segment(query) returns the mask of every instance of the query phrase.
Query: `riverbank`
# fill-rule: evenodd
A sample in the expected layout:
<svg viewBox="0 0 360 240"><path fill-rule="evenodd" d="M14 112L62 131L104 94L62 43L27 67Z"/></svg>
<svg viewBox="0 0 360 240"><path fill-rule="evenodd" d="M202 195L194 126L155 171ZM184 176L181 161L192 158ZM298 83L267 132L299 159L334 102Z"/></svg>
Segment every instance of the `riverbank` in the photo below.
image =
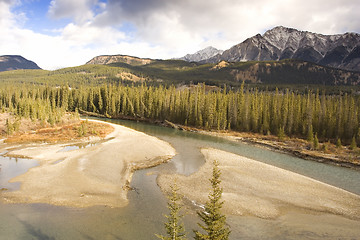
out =
<svg viewBox="0 0 360 240"><path fill-rule="evenodd" d="M284 215L289 212L295 212L317 214L328 214L339 215L359 221L360 211L360 196L351 193L298 174L253 160L234 154L214 149L202 149L201 152L205 156L206 162L199 171L189 176L177 175L160 175L157 180L159 185L163 191L168 192L170 186L175 180L180 189L179 193L184 196L187 201L197 206L204 204L207 201L210 188L210 184L208 180L212 172L212 163L215 159L219 161L220 165L223 194L224 205L223 210L225 214L248 216L253 216L268 219L273 219Z"/></svg>
<svg viewBox="0 0 360 240"><path fill-rule="evenodd" d="M190 129L190 131L195 131L203 134L225 138L234 141L241 141L241 142L255 145L267 148L271 150L280 152L292 155L306 160L310 160L328 164L360 170L360 154L359 149L352 150L345 146L337 147L333 144L329 142L324 143L320 143L318 149L314 149L311 143L303 139L286 137L285 139L281 140L277 137L272 135L264 135L253 133L249 133L230 131L207 131L196 129Z"/></svg>
<svg viewBox="0 0 360 240"><path fill-rule="evenodd" d="M32 168L26 173L10 180L13 182L21 182L21 189L14 191L3 191L0 196L4 203L46 203L56 205L76 207L88 207L98 205L104 205L112 207L122 207L128 204L127 193L133 172L137 169L154 166L167 161L176 154L174 149L167 143L156 138L122 126L93 120L88 121L110 125L114 130L100 141L94 141L87 147L68 150L68 144L61 143L55 144L36 144L12 145L1 144L2 151L8 151L7 156L22 156L35 159L39 161L40 166Z"/></svg>
<svg viewBox="0 0 360 240"><path fill-rule="evenodd" d="M132 116L117 116L115 119L127 120L141 122L187 131L225 138L234 141L241 141L241 142L255 145L295 156L303 159L315 161L328 164L360 170L360 148L355 149L351 149L347 146L336 147L335 143L327 142L319 143L317 150L306 140L294 137L287 137L287 136L280 140L277 136L271 135L264 135L256 133L231 131L227 130L222 131L212 130L207 130L173 123L166 120L162 121L149 119L148 118ZM87 116L91 116L103 118L106 118L106 116L83 111L81 113Z"/></svg>
<svg viewBox="0 0 360 240"><path fill-rule="evenodd" d="M221 130L206 130L172 123L166 120L160 124L156 122L152 124L160 125L186 131L195 132L207 135L225 138L234 141L241 141L241 142L255 145L267 148L271 150L289 154L303 159L315 161L328 164L360 170L360 148L352 149L348 146L342 146L338 147L334 144L330 142L319 143L319 146L315 149L312 143L300 138L286 136L282 139L280 139L276 136L272 135L264 135L256 133L231 131L227 130L219 131Z"/></svg>

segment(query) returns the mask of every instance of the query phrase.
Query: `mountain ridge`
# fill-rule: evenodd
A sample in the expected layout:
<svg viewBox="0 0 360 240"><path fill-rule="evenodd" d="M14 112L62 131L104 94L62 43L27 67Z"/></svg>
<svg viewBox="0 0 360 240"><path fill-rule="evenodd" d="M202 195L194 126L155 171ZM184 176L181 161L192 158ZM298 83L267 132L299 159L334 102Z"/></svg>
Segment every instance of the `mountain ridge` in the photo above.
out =
<svg viewBox="0 0 360 240"><path fill-rule="evenodd" d="M243 41L220 54L199 62L202 63L216 63L222 61L234 62L249 61L264 61L288 59L298 59L313 62L321 65L356 71L360 71L360 34L354 33L348 33L332 35L326 35L304 31L300 31L296 29L278 26L267 31L262 35L258 34Z"/></svg>
<svg viewBox="0 0 360 240"><path fill-rule="evenodd" d="M119 55L103 55L97 56L88 61L86 64L96 64L105 65L115 63L124 63L132 65L144 65L149 64L157 60L146 58L141 58L133 56L125 55L117 54Z"/></svg>
<svg viewBox="0 0 360 240"><path fill-rule="evenodd" d="M0 72L5 71L15 70L20 69L41 69L35 62L28 60L25 58L19 55L2 55L4 56L0 56Z"/></svg>

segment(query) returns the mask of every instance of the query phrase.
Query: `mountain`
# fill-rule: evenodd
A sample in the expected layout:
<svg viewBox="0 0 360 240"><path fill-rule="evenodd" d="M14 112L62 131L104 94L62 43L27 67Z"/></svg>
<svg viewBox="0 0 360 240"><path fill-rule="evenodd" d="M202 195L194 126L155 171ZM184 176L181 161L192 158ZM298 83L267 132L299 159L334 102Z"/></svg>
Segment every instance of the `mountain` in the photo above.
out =
<svg viewBox="0 0 360 240"><path fill-rule="evenodd" d="M202 61L204 63L217 63L221 61L235 62L248 61L263 61L289 59L298 59L316 63L321 65L356 71L360 71L360 34L354 33L349 33L333 35L325 35L279 26L267 31L262 35L258 34L234 46L220 54Z"/></svg>
<svg viewBox="0 0 360 240"><path fill-rule="evenodd" d="M112 77L108 78L129 81L152 81L165 84L172 84L179 85L193 83L195 84L204 82L209 85L220 85L227 84L231 86L238 86L244 81L251 84L293 84L337 86L344 85L349 85L351 86L360 85L360 72L351 71L330 67L323 66L312 62L294 59L285 59L278 61L260 61L232 62L222 61L218 63L203 64L195 62L189 62L181 60L152 60L147 64L139 64L135 65L130 61L128 64L123 61L110 63L105 65L119 71L123 71L123 73L118 72ZM136 60L141 62L141 58Z"/></svg>
<svg viewBox="0 0 360 240"><path fill-rule="evenodd" d="M287 50L292 43L295 47L295 37L291 38L280 37L268 31L266 34L268 39L277 37L277 41L273 40L274 44L270 44L263 36L258 35L243 42L254 42L256 38L258 42L268 44L268 51L244 51L247 57L256 59L260 61L244 61L244 59L234 58L230 58L232 48L221 54L216 55L217 59L214 63L190 62L182 60L164 60L144 59L136 57L121 55L113 55L99 56L95 57L84 65L85 71L82 67L78 69L83 75L98 68L97 78L106 79L117 82L141 82L146 81L170 85L170 84L179 85L193 83L195 84L204 82L209 85L220 85L227 84L231 86L238 86L244 81L251 84L268 84L272 85L283 84L317 85L336 86L346 85L351 86L360 86L360 72L321 65L312 61L306 61L298 59L291 59L284 57L280 60L271 60L272 57L280 58L279 55L280 49ZM348 54L344 55L344 62L352 63L354 67L357 63L360 48L355 47ZM307 56L311 60L310 56L319 56L314 51L309 50L302 53L298 50L289 50L287 53L299 56ZM327 53L326 59L331 62L338 57L337 53L346 48L336 48L331 52ZM220 56L229 56L229 61L221 60ZM316 47L316 52L321 51L320 47ZM268 58L270 59L268 62L263 60ZM322 53L327 52L322 49ZM241 47L245 46L240 43ZM311 54L305 55L310 52Z"/></svg>
<svg viewBox="0 0 360 240"><path fill-rule="evenodd" d="M149 64L157 60L154 60L146 58L140 58L131 56L123 55L101 55L103 56L99 56L95 57L86 63L87 64L94 64L103 65L115 63L123 63L135 66L140 65L144 65Z"/></svg>
<svg viewBox="0 0 360 240"><path fill-rule="evenodd" d="M4 71L20 69L41 69L37 64L32 61L28 60L21 56L15 55L3 55L5 56L0 56L0 71Z"/></svg>
<svg viewBox="0 0 360 240"><path fill-rule="evenodd" d="M182 60L190 62L199 62L210 58L218 54L222 54L223 52L223 50L219 50L213 47L210 46L193 54L188 54L183 57L179 58L178 59L178 60Z"/></svg>

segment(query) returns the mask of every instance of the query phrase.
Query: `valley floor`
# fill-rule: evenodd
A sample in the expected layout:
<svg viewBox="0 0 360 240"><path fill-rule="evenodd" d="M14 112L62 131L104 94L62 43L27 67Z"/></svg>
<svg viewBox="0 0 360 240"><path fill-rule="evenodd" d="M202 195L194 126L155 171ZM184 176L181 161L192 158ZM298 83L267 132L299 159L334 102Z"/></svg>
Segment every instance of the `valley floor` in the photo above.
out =
<svg viewBox="0 0 360 240"><path fill-rule="evenodd" d="M0 152L5 153L9 156L22 156L38 160L39 166L31 168L28 172L12 179L11 182L21 182L21 189L13 191L2 190L0 195L3 202L8 203L46 203L56 205L76 207L88 207L98 205L104 205L112 207L122 207L128 204L127 193L129 189L133 171L142 168L151 167L169 160L176 154L175 149L169 144L154 137L119 125L90 120L88 126L99 124L104 129L111 129L111 133L101 137L92 137L65 143L36 143L22 142L18 139L12 143L0 143ZM170 186L175 180L180 189L179 193L183 195L187 206L197 208L205 203L210 189L210 185L208 180L211 175L212 161L216 159L220 162L221 177L225 204L223 210L229 217L242 216L246 218L273 219L280 221L295 216L317 216L321 220L333 219L325 228L326 232L339 220L346 221L354 236L360 234L353 226L358 226L360 219L360 196L295 173L249 159L241 156L215 149L201 149L201 153L205 156L206 162L198 171L189 176L173 174L160 174L157 180L159 186L164 192L168 192ZM75 147L74 143L90 143L90 147ZM237 141L240 136L232 136Z"/></svg>

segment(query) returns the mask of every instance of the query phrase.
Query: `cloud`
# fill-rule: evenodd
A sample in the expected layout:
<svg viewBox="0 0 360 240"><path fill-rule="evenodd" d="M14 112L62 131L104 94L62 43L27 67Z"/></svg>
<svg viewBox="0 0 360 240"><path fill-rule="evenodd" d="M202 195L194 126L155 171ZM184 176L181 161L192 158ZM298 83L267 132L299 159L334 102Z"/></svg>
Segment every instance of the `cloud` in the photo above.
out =
<svg viewBox="0 0 360 240"><path fill-rule="evenodd" d="M77 25L72 23L70 23L61 31L61 35L64 41L68 41L72 45L86 46L90 45L101 46L113 45L119 43L117 42L122 41L126 38L124 33L116 30L110 27L104 27L100 29L91 25L90 23L86 23L81 25Z"/></svg>
<svg viewBox="0 0 360 240"><path fill-rule="evenodd" d="M272 25L277 24L294 27L299 29L326 34L335 34L347 32L349 31L360 32L360 15L355 13L360 11L360 7L357 0L320 0L311 2L311 4L307 4L304 2L296 0L292 0L285 4L281 5L277 4L278 7L272 12L272 15L276 16Z"/></svg>
<svg viewBox="0 0 360 240"><path fill-rule="evenodd" d="M345 31L359 31L360 16L356 10L360 10L356 0L326 0L312 1L310 5L302 0L271 0L244 1L232 0L184 0L180 1L158 0L109 0L106 10L95 18L94 23L99 25L120 24L125 21L131 21L137 28L136 37L148 41L166 46L171 46L175 43L180 47L191 44L196 45L208 44L214 42L223 42L220 47L229 47L229 43L235 44L257 33L262 32L277 25L281 25L328 34L341 33Z"/></svg>
<svg viewBox="0 0 360 240"><path fill-rule="evenodd" d="M14 15L11 13L10 8L12 4L10 3L13 1L9 0L0 0L0 27L3 28L8 27L14 24Z"/></svg>
<svg viewBox="0 0 360 240"><path fill-rule="evenodd" d="M5 4L9 5L14 4L19 2L16 0L0 0L0 4L4 3Z"/></svg>
<svg viewBox="0 0 360 240"><path fill-rule="evenodd" d="M79 23L83 23L87 21L92 19L93 17L92 7L97 4L97 0L75 0L77 1L69 0L52 0L50 3L49 11L49 15L55 19L68 18L74 19L75 21Z"/></svg>

